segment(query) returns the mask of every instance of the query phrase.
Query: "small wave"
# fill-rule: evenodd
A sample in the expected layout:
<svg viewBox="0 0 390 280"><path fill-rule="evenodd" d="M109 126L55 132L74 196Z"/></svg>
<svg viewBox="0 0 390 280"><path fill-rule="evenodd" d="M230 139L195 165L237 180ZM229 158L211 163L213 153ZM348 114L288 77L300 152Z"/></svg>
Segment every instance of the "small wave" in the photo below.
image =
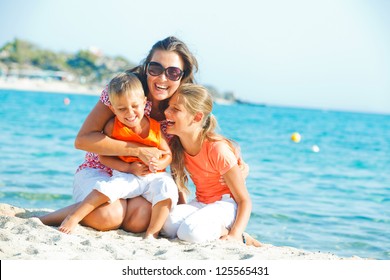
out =
<svg viewBox="0 0 390 280"><path fill-rule="evenodd" d="M34 200L43 201L62 200L71 200L72 196L71 195L63 194L41 193L21 192L0 192L0 197L8 199L17 199Z"/></svg>

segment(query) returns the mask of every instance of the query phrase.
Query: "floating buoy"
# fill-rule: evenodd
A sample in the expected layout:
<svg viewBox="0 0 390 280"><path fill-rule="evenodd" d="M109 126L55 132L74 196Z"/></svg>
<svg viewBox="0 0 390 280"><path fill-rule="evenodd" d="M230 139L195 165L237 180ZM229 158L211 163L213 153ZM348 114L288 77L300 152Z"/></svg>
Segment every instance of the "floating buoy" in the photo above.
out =
<svg viewBox="0 0 390 280"><path fill-rule="evenodd" d="M311 149L312 149L312 151L316 153L320 151L320 149L317 145L313 145Z"/></svg>
<svg viewBox="0 0 390 280"><path fill-rule="evenodd" d="M65 105L69 105L70 103L70 99L66 97L66 99L65 97L63 101Z"/></svg>
<svg viewBox="0 0 390 280"><path fill-rule="evenodd" d="M301 140L301 136L298 132L294 132L291 136L291 140L296 143L299 143Z"/></svg>

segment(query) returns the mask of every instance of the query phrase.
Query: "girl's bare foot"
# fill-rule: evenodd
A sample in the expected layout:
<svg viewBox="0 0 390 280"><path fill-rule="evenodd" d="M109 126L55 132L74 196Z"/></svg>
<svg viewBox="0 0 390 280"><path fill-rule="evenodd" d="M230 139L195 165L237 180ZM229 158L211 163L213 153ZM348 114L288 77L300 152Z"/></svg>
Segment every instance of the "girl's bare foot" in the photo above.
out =
<svg viewBox="0 0 390 280"><path fill-rule="evenodd" d="M69 234L72 232L78 223L78 221L74 219L75 218L70 215L66 217L59 227L58 230L64 233Z"/></svg>
<svg viewBox="0 0 390 280"><path fill-rule="evenodd" d="M261 247L261 243L257 240L250 236L248 233L244 232L243 235L243 240L245 240L244 243L248 246Z"/></svg>

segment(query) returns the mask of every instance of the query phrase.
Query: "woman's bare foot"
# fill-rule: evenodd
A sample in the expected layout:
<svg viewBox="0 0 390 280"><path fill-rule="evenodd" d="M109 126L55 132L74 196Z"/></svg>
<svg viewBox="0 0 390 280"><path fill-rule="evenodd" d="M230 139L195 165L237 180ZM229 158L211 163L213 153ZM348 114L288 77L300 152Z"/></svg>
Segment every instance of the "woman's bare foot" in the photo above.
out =
<svg viewBox="0 0 390 280"><path fill-rule="evenodd" d="M248 246L261 247L261 243L257 240L250 236L248 233L244 232L243 234L243 238L245 241L244 243Z"/></svg>
<svg viewBox="0 0 390 280"><path fill-rule="evenodd" d="M78 223L78 222L72 215L68 215L61 224L58 229L60 231L67 234L70 234L74 229Z"/></svg>

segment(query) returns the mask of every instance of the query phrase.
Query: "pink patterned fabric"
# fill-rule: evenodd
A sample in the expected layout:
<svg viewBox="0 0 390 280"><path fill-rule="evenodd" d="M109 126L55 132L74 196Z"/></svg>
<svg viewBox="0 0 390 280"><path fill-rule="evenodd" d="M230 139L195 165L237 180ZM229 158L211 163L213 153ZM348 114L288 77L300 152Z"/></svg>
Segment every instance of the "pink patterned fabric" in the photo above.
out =
<svg viewBox="0 0 390 280"><path fill-rule="evenodd" d="M102 164L99 160L99 158L97 154L89 152L87 152L85 156L85 158L84 162L80 165L76 171L77 172L83 169L88 168L96 168L101 169L108 173L108 174L112 175L112 169ZM108 84L103 90L100 97L100 101L105 105L107 106L111 105L108 94ZM167 138L168 142L172 137L172 135L167 134L166 131L167 126L167 122L167 120L160 121L161 130L164 135ZM146 116L150 116L151 108L152 110L152 103L151 101L147 101L144 112Z"/></svg>

